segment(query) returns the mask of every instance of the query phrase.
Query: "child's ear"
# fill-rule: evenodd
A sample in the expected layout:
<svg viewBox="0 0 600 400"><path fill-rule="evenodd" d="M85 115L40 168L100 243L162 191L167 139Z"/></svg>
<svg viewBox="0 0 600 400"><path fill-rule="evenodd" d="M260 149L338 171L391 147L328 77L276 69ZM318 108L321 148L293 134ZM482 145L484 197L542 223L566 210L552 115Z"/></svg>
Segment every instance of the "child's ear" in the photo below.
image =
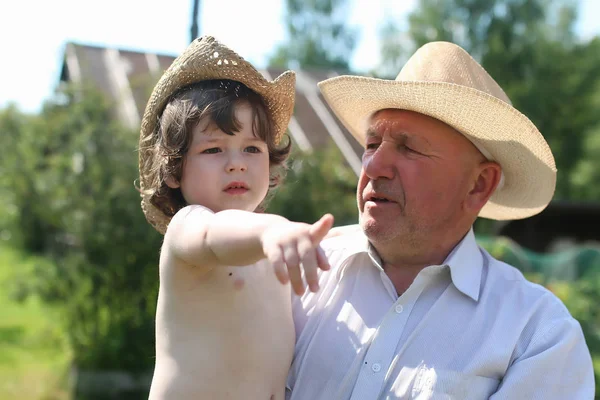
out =
<svg viewBox="0 0 600 400"><path fill-rule="evenodd" d="M176 189L180 187L180 183L174 178L172 176L168 176L165 180L166 185L173 189Z"/></svg>

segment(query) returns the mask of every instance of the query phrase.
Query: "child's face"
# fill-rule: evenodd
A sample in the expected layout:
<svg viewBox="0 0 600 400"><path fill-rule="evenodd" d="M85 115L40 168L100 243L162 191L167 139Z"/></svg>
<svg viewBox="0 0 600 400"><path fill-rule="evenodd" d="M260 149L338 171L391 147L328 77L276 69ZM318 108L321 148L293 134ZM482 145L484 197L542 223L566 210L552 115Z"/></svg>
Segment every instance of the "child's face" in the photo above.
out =
<svg viewBox="0 0 600 400"><path fill-rule="evenodd" d="M180 182L166 182L171 188L180 187L186 202L191 205L202 205L216 212L228 209L254 211L266 196L269 186L269 156L267 144L255 136L252 129L252 109L247 105L238 105L235 111L237 120L241 123L241 130L233 135L226 134L212 124L206 127L207 123L202 121L194 128L192 142L185 158Z"/></svg>

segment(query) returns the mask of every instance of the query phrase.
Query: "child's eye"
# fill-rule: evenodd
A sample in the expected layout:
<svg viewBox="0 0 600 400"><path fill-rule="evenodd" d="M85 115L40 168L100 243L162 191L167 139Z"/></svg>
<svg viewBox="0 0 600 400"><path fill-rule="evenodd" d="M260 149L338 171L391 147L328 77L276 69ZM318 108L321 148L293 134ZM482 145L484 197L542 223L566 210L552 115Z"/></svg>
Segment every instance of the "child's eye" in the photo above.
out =
<svg viewBox="0 0 600 400"><path fill-rule="evenodd" d="M261 149L255 146L248 146L245 150L250 153L261 153Z"/></svg>
<svg viewBox="0 0 600 400"><path fill-rule="evenodd" d="M202 153L205 154L215 154L221 152L221 149L217 147L213 148L211 148L203 150Z"/></svg>

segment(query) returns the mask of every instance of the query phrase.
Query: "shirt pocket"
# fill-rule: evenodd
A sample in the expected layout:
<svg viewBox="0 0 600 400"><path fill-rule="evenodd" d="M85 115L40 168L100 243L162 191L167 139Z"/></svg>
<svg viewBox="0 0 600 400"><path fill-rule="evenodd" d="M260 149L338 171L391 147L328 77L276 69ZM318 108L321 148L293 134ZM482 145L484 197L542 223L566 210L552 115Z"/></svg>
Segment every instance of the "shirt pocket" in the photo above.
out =
<svg viewBox="0 0 600 400"><path fill-rule="evenodd" d="M496 391L500 380L482 376L467 374L452 370L435 368L429 368L425 366L421 366L418 371L411 391L410 399L419 400L482 400L487 399Z"/></svg>

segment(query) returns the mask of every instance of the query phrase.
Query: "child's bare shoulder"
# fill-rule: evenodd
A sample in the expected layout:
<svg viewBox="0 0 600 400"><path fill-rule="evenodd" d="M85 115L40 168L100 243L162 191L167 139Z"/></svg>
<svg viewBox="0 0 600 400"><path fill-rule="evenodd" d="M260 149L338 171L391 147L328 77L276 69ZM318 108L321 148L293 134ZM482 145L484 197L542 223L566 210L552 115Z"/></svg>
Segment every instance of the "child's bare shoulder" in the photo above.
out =
<svg viewBox="0 0 600 400"><path fill-rule="evenodd" d="M210 220L214 214L214 212L208 208L201 205L188 205L177 212L172 218L170 222L168 232L180 227L183 225L193 223L204 220L206 223Z"/></svg>
<svg viewBox="0 0 600 400"><path fill-rule="evenodd" d="M183 208L174 215L166 231L162 245L160 258L161 270L166 267L172 267L181 265L202 270L208 270L212 268L216 261L215 256L207 245L205 240L208 227L214 216L214 212L207 208L200 205L191 205Z"/></svg>

